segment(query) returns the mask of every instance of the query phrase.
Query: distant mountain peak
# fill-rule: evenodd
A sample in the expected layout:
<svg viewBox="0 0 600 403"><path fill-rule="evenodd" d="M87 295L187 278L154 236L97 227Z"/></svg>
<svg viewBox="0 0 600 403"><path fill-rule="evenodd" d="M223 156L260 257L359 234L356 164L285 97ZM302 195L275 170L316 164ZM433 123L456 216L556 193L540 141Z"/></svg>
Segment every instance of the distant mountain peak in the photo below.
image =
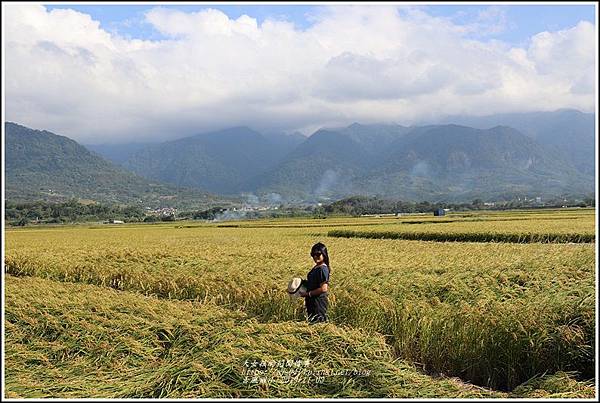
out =
<svg viewBox="0 0 600 403"><path fill-rule="evenodd" d="M218 130L210 131L206 131L192 136L181 138L176 140L185 140L193 138L203 138L221 136L229 136L227 137L236 136L262 136L261 134L254 130L246 126L237 126L235 127L227 128Z"/></svg>

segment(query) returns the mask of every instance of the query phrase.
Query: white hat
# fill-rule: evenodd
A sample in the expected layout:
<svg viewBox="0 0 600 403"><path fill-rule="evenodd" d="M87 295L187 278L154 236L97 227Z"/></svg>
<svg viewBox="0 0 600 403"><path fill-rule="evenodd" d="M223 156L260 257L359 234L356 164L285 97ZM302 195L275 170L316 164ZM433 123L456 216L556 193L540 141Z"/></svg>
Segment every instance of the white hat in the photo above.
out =
<svg viewBox="0 0 600 403"><path fill-rule="evenodd" d="M288 294L293 297L300 297L300 292L306 292L306 284L305 286L306 281L296 277L292 278L288 284Z"/></svg>

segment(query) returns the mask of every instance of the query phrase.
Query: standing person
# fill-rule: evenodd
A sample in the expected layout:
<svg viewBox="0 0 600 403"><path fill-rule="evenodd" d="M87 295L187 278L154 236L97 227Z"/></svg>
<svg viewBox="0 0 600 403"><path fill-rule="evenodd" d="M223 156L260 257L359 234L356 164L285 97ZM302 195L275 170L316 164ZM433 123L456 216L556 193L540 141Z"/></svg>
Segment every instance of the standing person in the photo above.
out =
<svg viewBox="0 0 600 403"><path fill-rule="evenodd" d="M327 249L324 244L320 242L312 246L310 254L316 265L309 271L307 278L307 291L300 294L301 297L305 297L305 304L309 323L327 322L328 294L328 290L330 274L329 258Z"/></svg>

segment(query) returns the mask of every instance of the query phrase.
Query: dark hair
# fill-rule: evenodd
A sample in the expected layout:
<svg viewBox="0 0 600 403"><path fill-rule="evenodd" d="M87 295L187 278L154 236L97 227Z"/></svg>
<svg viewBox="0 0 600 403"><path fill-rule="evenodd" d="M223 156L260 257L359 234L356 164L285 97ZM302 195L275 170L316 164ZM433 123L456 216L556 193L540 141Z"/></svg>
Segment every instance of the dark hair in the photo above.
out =
<svg viewBox="0 0 600 403"><path fill-rule="evenodd" d="M324 259L324 262L327 266L330 272L331 270L328 253L326 246L323 243L319 242L312 246L311 251L311 255L312 255L316 252L318 252L322 254Z"/></svg>

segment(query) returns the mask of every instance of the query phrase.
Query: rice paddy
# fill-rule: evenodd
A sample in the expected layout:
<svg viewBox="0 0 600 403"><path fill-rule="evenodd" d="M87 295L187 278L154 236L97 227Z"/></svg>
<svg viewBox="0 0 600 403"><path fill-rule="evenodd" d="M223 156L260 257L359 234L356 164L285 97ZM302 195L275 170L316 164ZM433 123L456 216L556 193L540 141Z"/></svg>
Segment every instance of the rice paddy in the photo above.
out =
<svg viewBox="0 0 600 403"><path fill-rule="evenodd" d="M595 339L595 211L579 210L454 214L441 217L422 216L271 220L201 224L197 222L114 226L88 225L6 229L6 281L6 394L15 397L594 397ZM311 266L310 247L319 240L327 244L331 259L330 324L310 326L305 323L302 301L290 301L285 290L290 277L305 277ZM327 236L350 226L353 231L422 234L555 234L588 236L584 243L561 243L562 238L522 243L507 241L444 242L423 240L350 238ZM275 364L290 361L298 370L277 371ZM268 363L257 373L249 373L248 362ZM301 366L308 358L310 371Z"/></svg>

